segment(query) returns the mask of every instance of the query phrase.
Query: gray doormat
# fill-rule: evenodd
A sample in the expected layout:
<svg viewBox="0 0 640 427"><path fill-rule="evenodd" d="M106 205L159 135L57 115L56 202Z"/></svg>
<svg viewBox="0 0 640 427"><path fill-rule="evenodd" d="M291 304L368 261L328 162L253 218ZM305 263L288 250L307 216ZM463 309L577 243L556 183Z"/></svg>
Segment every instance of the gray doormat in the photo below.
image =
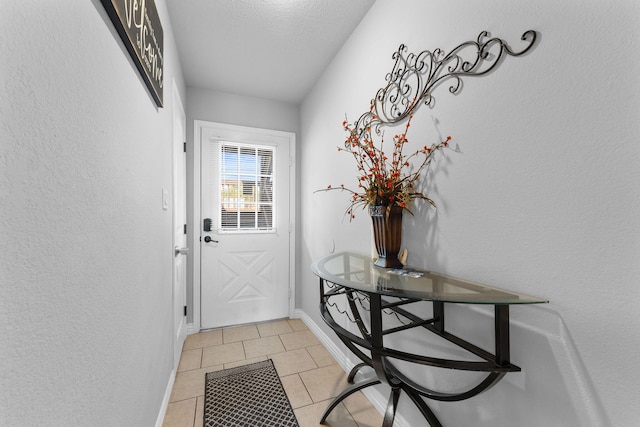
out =
<svg viewBox="0 0 640 427"><path fill-rule="evenodd" d="M206 374L205 385L204 427L299 427L298 423L290 403L285 393L272 361L268 360L247 365Z"/></svg>

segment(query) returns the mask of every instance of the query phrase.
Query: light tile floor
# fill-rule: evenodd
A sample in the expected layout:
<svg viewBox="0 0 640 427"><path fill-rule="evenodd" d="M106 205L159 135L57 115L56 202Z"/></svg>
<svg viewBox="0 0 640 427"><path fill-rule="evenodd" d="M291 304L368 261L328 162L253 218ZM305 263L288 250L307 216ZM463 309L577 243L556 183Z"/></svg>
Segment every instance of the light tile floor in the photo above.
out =
<svg viewBox="0 0 640 427"><path fill-rule="evenodd" d="M333 397L347 387L346 374L333 358L301 320L297 319L284 319L271 322L239 326L204 332L188 336L185 343L164 422L163 427L201 427L203 423L204 391L204 379L206 373L267 359L272 359L301 427L317 427L321 416ZM360 391L346 399L330 414L325 425L338 427L378 427L382 425L382 416Z"/></svg>

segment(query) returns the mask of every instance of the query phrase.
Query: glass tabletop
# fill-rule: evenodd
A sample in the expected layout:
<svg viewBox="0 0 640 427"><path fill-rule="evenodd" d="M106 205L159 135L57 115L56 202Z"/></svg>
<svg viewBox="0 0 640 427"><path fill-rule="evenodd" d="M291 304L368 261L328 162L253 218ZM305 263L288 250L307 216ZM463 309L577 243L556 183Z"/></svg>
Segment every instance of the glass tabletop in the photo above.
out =
<svg viewBox="0 0 640 427"><path fill-rule="evenodd" d="M545 303L549 301L539 298L447 276L440 274L409 267L404 267L400 269L387 269L375 266L370 257L352 252L343 252L328 256L313 263L311 268L314 274L327 281L339 285L365 292L403 298L410 298L431 301L476 304L525 304Z"/></svg>

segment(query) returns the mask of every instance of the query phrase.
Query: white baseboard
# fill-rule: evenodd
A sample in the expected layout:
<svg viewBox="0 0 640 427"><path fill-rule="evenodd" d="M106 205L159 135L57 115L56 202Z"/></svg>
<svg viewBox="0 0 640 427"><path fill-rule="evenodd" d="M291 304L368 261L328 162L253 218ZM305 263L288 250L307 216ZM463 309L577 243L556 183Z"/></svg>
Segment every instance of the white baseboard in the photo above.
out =
<svg viewBox="0 0 640 427"><path fill-rule="evenodd" d="M345 372L349 372L355 365L345 354L304 311L297 309L295 312L295 317L300 318L321 342L342 368ZM384 415L388 400L388 396L384 396L377 388L369 387L362 391L379 413ZM400 414L396 414L394 424L395 427L412 427Z"/></svg>
<svg viewBox="0 0 640 427"><path fill-rule="evenodd" d="M199 328L196 328L193 323L188 323L187 326L187 335L191 335L199 332Z"/></svg>
<svg viewBox="0 0 640 427"><path fill-rule="evenodd" d="M162 403L156 422L155 427L162 427L167 410L176 376L176 369L173 369L170 376L164 395Z"/></svg>
<svg viewBox="0 0 640 427"><path fill-rule="evenodd" d="M161 407L156 422L155 427L162 427L168 406L175 381L176 376L179 363L179 359L171 373L168 382L164 395ZM195 330L193 323L188 323L190 324L186 324L186 335L189 335L200 332L197 330ZM183 342L181 347L185 346ZM184 324L180 327L185 327Z"/></svg>
<svg viewBox="0 0 640 427"><path fill-rule="evenodd" d="M297 308L295 312L296 317L302 319L303 321L339 364L346 372L350 371L354 365L338 347L322 330L305 312Z"/></svg>

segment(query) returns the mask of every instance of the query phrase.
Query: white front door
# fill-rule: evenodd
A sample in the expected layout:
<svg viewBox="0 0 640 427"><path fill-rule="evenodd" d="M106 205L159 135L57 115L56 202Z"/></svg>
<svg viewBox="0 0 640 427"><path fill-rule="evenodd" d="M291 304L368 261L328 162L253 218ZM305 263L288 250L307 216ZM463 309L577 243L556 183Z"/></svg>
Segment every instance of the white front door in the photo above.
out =
<svg viewBox="0 0 640 427"><path fill-rule="evenodd" d="M174 322L174 367L177 368L186 334L186 314L185 310L186 304L187 262L188 254L186 228L186 177L185 126L185 117L176 88L174 86L173 149L173 239L174 248L173 271L173 300Z"/></svg>
<svg viewBox="0 0 640 427"><path fill-rule="evenodd" d="M201 247L201 328L205 329L281 318L289 316L290 278L290 147L292 139L290 134L242 127L203 128L201 134Z"/></svg>

